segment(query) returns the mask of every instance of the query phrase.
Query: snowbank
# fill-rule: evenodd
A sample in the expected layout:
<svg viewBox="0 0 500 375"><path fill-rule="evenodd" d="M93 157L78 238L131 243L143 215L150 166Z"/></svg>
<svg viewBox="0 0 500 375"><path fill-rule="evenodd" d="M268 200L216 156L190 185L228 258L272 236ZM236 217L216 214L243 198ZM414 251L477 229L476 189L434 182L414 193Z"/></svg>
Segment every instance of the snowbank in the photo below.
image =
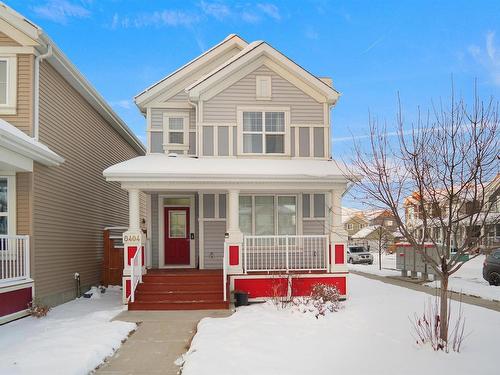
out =
<svg viewBox="0 0 500 375"><path fill-rule="evenodd" d="M113 354L132 330L136 327L135 323L130 323L110 320L123 310L121 302L121 291L119 287L109 287L104 294L90 298L81 298L56 307L50 311L46 317L40 319L29 317L10 323L0 327L0 374L63 374L67 375L78 374L87 374L100 364L107 357Z"/></svg>
<svg viewBox="0 0 500 375"><path fill-rule="evenodd" d="M499 313L470 305L464 305L464 313L467 320L466 329L471 334L464 343L461 354L436 352L416 345L411 335L409 316L422 311L429 295L350 274L350 298L341 311L317 319L308 315L279 311L270 304L253 305L239 309L229 318L206 318L201 321L189 351L185 356L183 375L211 374L226 375L240 374L245 375L287 375L302 374L329 375L337 373L346 374L421 374L431 372L441 374L498 374L498 366L494 359L498 351L496 341L500 334Z"/></svg>

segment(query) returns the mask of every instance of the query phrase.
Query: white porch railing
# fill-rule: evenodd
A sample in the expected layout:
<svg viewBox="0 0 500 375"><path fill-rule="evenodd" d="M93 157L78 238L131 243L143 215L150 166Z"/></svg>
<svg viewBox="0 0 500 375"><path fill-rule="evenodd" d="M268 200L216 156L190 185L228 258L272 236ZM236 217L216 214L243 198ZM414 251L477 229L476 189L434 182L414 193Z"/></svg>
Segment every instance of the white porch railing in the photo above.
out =
<svg viewBox="0 0 500 375"><path fill-rule="evenodd" d="M243 247L243 264L245 273L255 271L313 271L320 270L329 271L330 260L328 235L292 235L270 236L249 236L244 236Z"/></svg>
<svg viewBox="0 0 500 375"><path fill-rule="evenodd" d="M133 302L135 301L135 292L137 285L141 282L142 284L142 252L141 247L138 247L135 254L131 260L131 288L130 301Z"/></svg>
<svg viewBox="0 0 500 375"><path fill-rule="evenodd" d="M12 236L4 235L0 235L0 282L7 282L27 279L30 278L30 259L29 236L25 235L18 235Z"/></svg>

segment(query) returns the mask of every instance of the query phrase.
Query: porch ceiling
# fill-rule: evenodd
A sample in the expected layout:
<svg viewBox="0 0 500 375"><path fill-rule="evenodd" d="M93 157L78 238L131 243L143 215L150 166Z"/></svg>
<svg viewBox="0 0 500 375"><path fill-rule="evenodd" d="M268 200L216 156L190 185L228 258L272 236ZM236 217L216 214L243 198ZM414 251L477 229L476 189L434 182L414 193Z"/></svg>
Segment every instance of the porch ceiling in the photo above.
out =
<svg viewBox="0 0 500 375"><path fill-rule="evenodd" d="M348 181L343 171L335 161L329 160L268 159L230 158L204 158L172 157L165 154L149 154L114 165L106 169L103 174L108 181L120 181L123 185L135 183L154 188L161 188L176 189L190 187L196 190L210 188L220 184L225 188L229 184L239 184L266 185L273 188L281 188L294 186L303 189L306 184L311 190L320 186L310 186L312 182L333 188L332 184L337 185L346 185Z"/></svg>

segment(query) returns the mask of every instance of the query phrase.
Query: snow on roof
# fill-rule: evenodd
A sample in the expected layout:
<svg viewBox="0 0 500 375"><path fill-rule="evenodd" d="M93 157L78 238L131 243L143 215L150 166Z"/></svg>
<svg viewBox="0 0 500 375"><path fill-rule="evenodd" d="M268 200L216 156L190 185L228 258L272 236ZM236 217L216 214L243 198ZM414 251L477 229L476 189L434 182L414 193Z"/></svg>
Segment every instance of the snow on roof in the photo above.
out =
<svg viewBox="0 0 500 375"><path fill-rule="evenodd" d="M0 119L0 146L37 161L45 165L50 166L58 165L64 162L64 159L42 143L30 137L21 130L2 119Z"/></svg>
<svg viewBox="0 0 500 375"><path fill-rule="evenodd" d="M156 179L195 178L218 178L241 179L259 178L271 180L276 179L309 179L314 178L335 180L345 182L347 181L344 173L335 161L329 160L254 159L238 158L208 158L174 157L163 154L151 154L138 157L114 165L106 169L103 174L107 179L124 180L131 178L152 178Z"/></svg>
<svg viewBox="0 0 500 375"><path fill-rule="evenodd" d="M353 235L352 236L353 239L360 239L364 238L380 227L382 227L379 225L376 225L372 226L368 226L364 228L363 228Z"/></svg>
<svg viewBox="0 0 500 375"><path fill-rule="evenodd" d="M342 223L344 223L348 221L353 217L356 215L358 215L362 214L362 210L354 208L346 207L342 207Z"/></svg>

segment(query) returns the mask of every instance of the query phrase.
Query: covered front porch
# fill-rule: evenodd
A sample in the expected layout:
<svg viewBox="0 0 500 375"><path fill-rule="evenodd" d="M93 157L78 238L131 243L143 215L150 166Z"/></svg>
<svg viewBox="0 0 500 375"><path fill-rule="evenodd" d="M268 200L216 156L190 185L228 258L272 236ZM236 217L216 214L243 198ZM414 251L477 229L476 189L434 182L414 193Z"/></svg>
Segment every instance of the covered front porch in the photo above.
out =
<svg viewBox="0 0 500 375"><path fill-rule="evenodd" d="M285 278L295 279L292 291L303 293L314 282L334 282L346 296L345 238L340 217L341 198L346 188L346 180L336 168L336 175L329 174L336 166L330 161L309 161L303 165L304 161L282 160L272 171L259 160L226 159L220 160L209 159L171 158L161 155L149 155L142 158L159 157L172 168L160 176L158 171L143 177L119 175L115 165L104 172L107 180L119 180L129 194L129 229L124 235L125 258L124 263L124 300L133 299L137 287L148 270L161 269L180 269L221 270L221 283L229 287L224 289L225 301L233 289L245 290L255 299L270 297L275 283L281 284ZM141 194L145 194L148 207L146 217L140 215ZM237 164L251 165L254 170L238 171L234 169ZM176 174L179 163L187 167L183 177ZM227 167L226 175L221 175L219 162ZM284 178L281 166L292 174ZM214 165L219 169L217 173L208 169ZM268 160L264 163L275 164L277 160ZM315 168L322 176L314 176ZM192 173L201 168L204 173ZM295 167L290 163L299 163Z"/></svg>

